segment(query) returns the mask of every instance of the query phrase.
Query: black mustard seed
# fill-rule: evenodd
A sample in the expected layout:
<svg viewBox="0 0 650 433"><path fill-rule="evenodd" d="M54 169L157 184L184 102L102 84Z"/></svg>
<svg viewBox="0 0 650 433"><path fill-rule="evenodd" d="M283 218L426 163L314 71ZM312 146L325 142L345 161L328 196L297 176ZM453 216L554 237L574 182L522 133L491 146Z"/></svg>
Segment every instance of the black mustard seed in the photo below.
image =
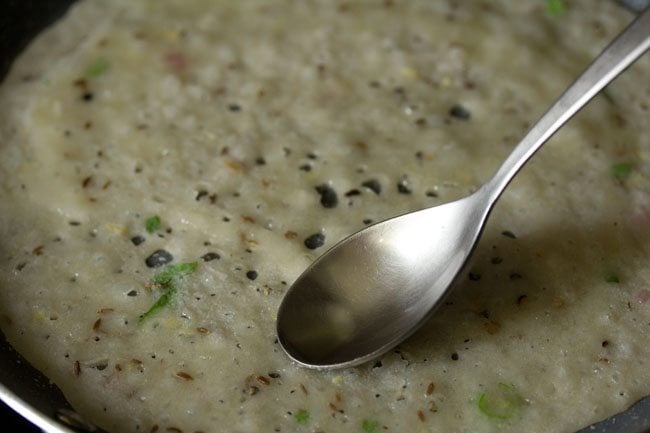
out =
<svg viewBox="0 0 650 433"><path fill-rule="evenodd" d="M304 244L308 249L316 249L324 245L325 239L325 238L324 234L320 233L316 233L311 235L305 239Z"/></svg>
<svg viewBox="0 0 650 433"><path fill-rule="evenodd" d="M150 256L145 259L145 263L147 267L154 268L162 266L169 263L173 260L173 255L167 251L162 249L160 249L153 252Z"/></svg>
<svg viewBox="0 0 650 433"><path fill-rule="evenodd" d="M210 262L208 261L216 260L220 259L220 255L217 253L213 252L209 252L201 256L201 259L205 262Z"/></svg>
<svg viewBox="0 0 650 433"><path fill-rule="evenodd" d="M326 184L322 184L315 187L315 189L321 197L320 202L324 208L335 208L338 204L338 197L336 191L330 186Z"/></svg>
<svg viewBox="0 0 650 433"><path fill-rule="evenodd" d="M459 104L455 104L457 105L452 106L449 111L449 115L457 119L462 120L468 120L471 118L471 114L466 108Z"/></svg>
<svg viewBox="0 0 650 433"><path fill-rule="evenodd" d="M131 242L136 246L140 245L141 244L147 240L142 236L138 235L131 237Z"/></svg>
<svg viewBox="0 0 650 433"><path fill-rule="evenodd" d="M362 186L367 188L374 192L375 194L379 195L381 192L381 184L375 179L370 179L364 182L363 181Z"/></svg>

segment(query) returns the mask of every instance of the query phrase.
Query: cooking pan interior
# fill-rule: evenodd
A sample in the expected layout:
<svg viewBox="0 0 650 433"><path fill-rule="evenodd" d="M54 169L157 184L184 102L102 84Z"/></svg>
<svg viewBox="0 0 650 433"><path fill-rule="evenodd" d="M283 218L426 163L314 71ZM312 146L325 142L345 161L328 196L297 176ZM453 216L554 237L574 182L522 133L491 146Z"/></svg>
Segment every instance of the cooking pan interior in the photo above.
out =
<svg viewBox="0 0 650 433"><path fill-rule="evenodd" d="M14 410L48 433L64 433L94 431L100 431L92 426L84 425L71 408L58 388L50 382L47 378L34 368L8 344L3 334L0 337L0 399ZM6 75L14 59L39 32L63 16L75 0L9 0L0 7L0 83Z"/></svg>
<svg viewBox="0 0 650 433"><path fill-rule="evenodd" d="M17 353L11 347L0 332L0 399L46 432L66 433L79 432L102 432L98 429L87 424L74 413L57 387L50 383L48 379L32 367ZM7 0L0 8L0 81L5 77L14 59L37 33L63 15L75 0ZM645 398L626 412L585 429L581 433L591 432L610 433L616 432L635 433L650 432L650 398ZM628 8L638 11L650 5L649 0L631 0L623 2Z"/></svg>
<svg viewBox="0 0 650 433"><path fill-rule="evenodd" d="M75 0L7 0L0 8L0 81L4 78L11 64L20 51L24 49L29 42L37 33L62 16Z"/></svg>

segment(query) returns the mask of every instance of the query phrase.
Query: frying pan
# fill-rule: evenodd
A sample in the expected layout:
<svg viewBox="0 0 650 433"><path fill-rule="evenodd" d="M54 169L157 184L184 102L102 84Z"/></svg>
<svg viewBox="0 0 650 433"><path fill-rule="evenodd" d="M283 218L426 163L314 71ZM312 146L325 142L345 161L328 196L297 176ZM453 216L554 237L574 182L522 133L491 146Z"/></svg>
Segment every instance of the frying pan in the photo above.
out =
<svg viewBox="0 0 650 433"><path fill-rule="evenodd" d="M60 390L16 352L11 348L0 331L0 399L8 406L47 433L82 433L93 432L102 433L102 430L83 420L69 405ZM34 36L65 13L76 0L4 0L4 5L0 6L0 83L6 74L15 58L26 46ZM650 433L650 396L643 399L624 412L592 426L586 428L577 433ZM627 0L621 2L636 12L650 6L650 0Z"/></svg>

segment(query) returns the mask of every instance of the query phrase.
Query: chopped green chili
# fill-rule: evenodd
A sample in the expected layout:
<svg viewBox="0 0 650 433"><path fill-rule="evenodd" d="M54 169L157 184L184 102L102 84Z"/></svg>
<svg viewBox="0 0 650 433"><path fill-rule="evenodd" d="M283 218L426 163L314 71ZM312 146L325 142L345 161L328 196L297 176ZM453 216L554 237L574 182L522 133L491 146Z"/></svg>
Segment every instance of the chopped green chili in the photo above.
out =
<svg viewBox="0 0 650 433"><path fill-rule="evenodd" d="M621 181L626 179L631 173L633 168L632 164L628 162L622 162L616 163L611 165L610 169L613 176L617 179Z"/></svg>
<svg viewBox="0 0 650 433"><path fill-rule="evenodd" d="M304 409L300 409L294 414L294 418L296 422L303 425L308 423L310 419L310 412Z"/></svg>
<svg viewBox="0 0 650 433"><path fill-rule="evenodd" d="M479 410L484 414L493 419L504 420L508 419L514 416L522 405L524 404L524 400L512 385L502 383L498 383L497 386L479 394L478 403Z"/></svg>
<svg viewBox="0 0 650 433"><path fill-rule="evenodd" d="M377 433L379 430L380 426L380 422L376 420L363 419L362 424L362 429L367 433Z"/></svg>
<svg viewBox="0 0 650 433"><path fill-rule="evenodd" d="M153 233L159 229L161 225L161 220L159 216L155 215L150 217L145 220L145 227L147 232L149 233Z"/></svg>
<svg viewBox="0 0 650 433"><path fill-rule="evenodd" d="M557 16L563 14L565 11L565 5L563 0L547 0L546 3L546 9L549 14L553 16Z"/></svg>
<svg viewBox="0 0 650 433"><path fill-rule="evenodd" d="M99 57L89 64L85 70L83 75L87 78L97 77L107 71L109 67L109 63L107 59L103 57Z"/></svg>
<svg viewBox="0 0 650 433"><path fill-rule="evenodd" d="M606 274L605 280L608 284L609 283L615 284L620 283L620 279L619 279L618 275L614 274L608 274L607 276Z"/></svg>

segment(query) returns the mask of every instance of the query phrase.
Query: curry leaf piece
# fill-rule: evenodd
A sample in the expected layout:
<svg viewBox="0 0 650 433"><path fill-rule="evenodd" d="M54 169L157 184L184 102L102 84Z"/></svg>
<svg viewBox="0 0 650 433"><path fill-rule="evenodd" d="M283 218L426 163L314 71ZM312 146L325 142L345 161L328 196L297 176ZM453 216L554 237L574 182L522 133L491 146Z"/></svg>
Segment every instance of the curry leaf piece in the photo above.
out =
<svg viewBox="0 0 650 433"><path fill-rule="evenodd" d="M152 286L160 289L162 293L155 303L139 318L139 323L143 322L171 303L175 294L178 290L183 277L195 271L198 266L198 262L190 262L167 266L153 276L151 282Z"/></svg>
<svg viewBox="0 0 650 433"><path fill-rule="evenodd" d="M164 289L168 285L175 283L179 278L192 273L198 268L198 262L189 262L175 265L171 265L167 266L155 274L152 280L152 283L159 286Z"/></svg>

